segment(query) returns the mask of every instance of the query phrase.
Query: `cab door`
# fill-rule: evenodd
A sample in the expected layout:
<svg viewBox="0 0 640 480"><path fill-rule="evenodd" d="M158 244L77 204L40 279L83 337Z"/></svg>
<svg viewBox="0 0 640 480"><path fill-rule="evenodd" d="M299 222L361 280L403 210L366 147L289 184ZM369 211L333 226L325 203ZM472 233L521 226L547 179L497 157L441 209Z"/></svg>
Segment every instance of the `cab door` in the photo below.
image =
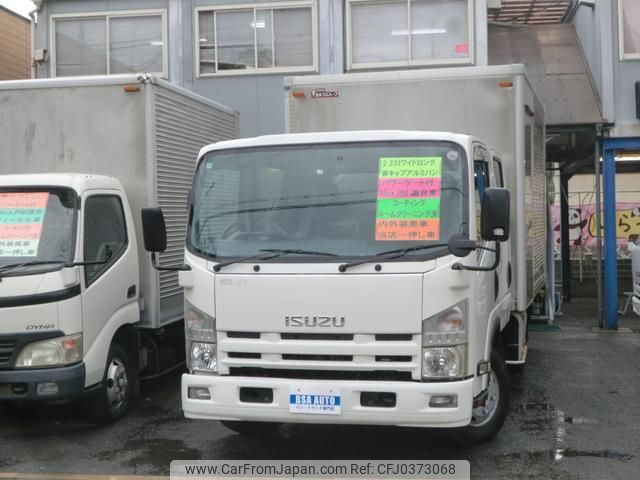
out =
<svg viewBox="0 0 640 480"><path fill-rule="evenodd" d="M84 267L82 302L83 316L83 338L87 379L86 384L91 385L101 381L103 377L110 344L114 334L122 324L139 321L138 306L139 284L138 279L138 260L132 221L127 202L118 192L106 191L85 193L82 200L83 229L82 234L82 251Z"/></svg>

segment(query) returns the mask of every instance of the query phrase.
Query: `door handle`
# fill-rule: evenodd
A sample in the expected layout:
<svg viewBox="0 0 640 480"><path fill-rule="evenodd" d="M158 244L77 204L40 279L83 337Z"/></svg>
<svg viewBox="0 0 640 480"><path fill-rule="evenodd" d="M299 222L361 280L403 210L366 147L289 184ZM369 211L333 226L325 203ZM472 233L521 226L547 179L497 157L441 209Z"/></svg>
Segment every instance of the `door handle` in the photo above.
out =
<svg viewBox="0 0 640 480"><path fill-rule="evenodd" d="M131 298L135 297L136 293L136 285L134 284L129 287L127 291L127 298Z"/></svg>

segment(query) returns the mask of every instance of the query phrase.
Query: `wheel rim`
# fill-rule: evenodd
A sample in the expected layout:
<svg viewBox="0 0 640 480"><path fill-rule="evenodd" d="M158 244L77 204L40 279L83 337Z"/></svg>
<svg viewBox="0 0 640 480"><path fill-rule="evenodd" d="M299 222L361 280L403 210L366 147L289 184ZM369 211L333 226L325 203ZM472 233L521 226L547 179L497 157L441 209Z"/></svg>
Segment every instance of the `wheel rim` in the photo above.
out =
<svg viewBox="0 0 640 480"><path fill-rule="evenodd" d="M107 372L106 386L107 390L107 397L112 410L117 411L126 403L128 394L128 378L126 368L124 364L118 357L112 359Z"/></svg>
<svg viewBox="0 0 640 480"><path fill-rule="evenodd" d="M489 383L487 389L487 395L483 405L480 405L472 410L472 417L471 426L476 427L480 427L488 423L494 416L497 410L500 398L498 378L492 369L489 375Z"/></svg>

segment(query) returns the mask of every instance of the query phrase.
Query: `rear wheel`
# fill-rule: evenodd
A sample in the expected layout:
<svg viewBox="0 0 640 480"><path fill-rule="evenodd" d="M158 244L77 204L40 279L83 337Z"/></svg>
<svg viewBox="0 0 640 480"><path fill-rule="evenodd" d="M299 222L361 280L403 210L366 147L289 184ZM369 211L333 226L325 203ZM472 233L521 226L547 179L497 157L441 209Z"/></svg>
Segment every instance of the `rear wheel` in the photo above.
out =
<svg viewBox="0 0 640 480"><path fill-rule="evenodd" d="M88 406L91 418L97 423L104 424L108 424L116 421L125 416L127 412L131 395L130 382L130 366L127 354L124 348L120 344L113 343L110 348L107 361L102 387L98 393L94 398L88 399Z"/></svg>
<svg viewBox="0 0 640 480"><path fill-rule="evenodd" d="M276 432L282 423L266 422L231 421L221 421L222 424L229 429L239 434L251 436L259 436L268 435Z"/></svg>
<svg viewBox="0 0 640 480"><path fill-rule="evenodd" d="M454 434L457 440L462 444L471 445L485 443L494 438L501 428L507 416L510 402L509 375L503 359L499 352L494 350L490 356L491 369L487 388L480 399L476 399L472 413L472 420L468 426L456 430Z"/></svg>

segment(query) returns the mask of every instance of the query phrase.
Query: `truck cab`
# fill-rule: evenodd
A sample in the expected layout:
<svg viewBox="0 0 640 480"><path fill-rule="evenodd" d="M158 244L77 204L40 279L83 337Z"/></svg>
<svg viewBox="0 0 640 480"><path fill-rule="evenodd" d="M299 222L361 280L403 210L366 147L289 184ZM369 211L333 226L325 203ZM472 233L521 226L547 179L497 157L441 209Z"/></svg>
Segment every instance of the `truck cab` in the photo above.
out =
<svg viewBox="0 0 640 480"><path fill-rule="evenodd" d="M128 328L139 320L139 271L134 221L122 185L113 177L79 174L0 175L0 325L0 401L72 400L94 392L98 397L91 410L102 420L118 419L126 410L137 360Z"/></svg>
<svg viewBox="0 0 640 480"><path fill-rule="evenodd" d="M365 424L434 427L463 427L465 437L485 442L499 431L507 412L509 394L501 333L510 322L511 287L508 195L503 185L500 155L482 140L468 135L434 132L365 131L279 135L223 142L203 148L198 159L189 209L185 261L191 270L180 272L180 284L184 286L187 372L182 379L182 404L186 418L219 419L231 428L244 433L275 429L280 422ZM523 362L527 345L515 340L515 360Z"/></svg>

